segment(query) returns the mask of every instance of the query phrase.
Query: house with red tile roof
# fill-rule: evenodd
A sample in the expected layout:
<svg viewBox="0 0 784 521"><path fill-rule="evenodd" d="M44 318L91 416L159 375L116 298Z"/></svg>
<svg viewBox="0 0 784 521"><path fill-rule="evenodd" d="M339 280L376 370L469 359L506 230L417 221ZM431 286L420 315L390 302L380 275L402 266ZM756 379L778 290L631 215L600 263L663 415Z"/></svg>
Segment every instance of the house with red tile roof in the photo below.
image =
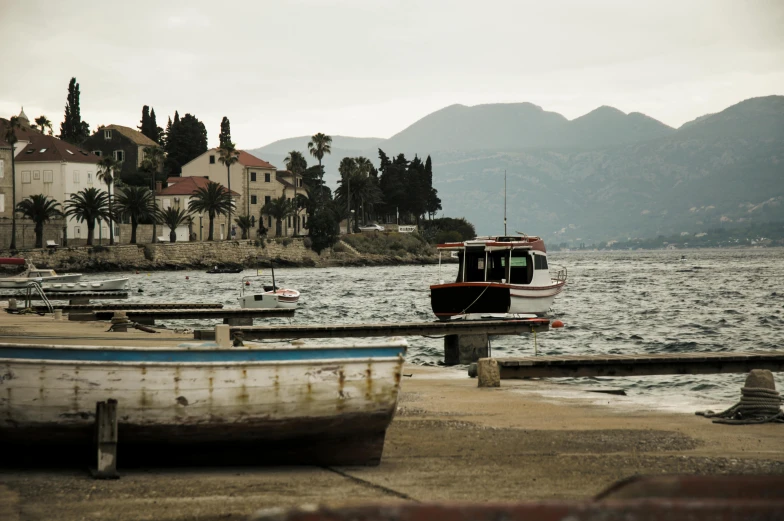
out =
<svg viewBox="0 0 784 521"><path fill-rule="evenodd" d="M155 195L157 205L159 209L175 208L187 211L192 195L201 188L205 188L212 181L206 177L193 176L189 177L168 177L167 182L168 186L164 188L159 182ZM195 235L195 241L207 240L209 233L209 217L207 213L202 214L196 213L193 217L193 221L187 226L183 226L175 230L177 237L177 242L187 242ZM228 238L227 233L228 229L227 216L216 216L213 224L214 240L221 240ZM230 190L236 209L240 196L238 192ZM169 230L164 225L165 231L161 235L167 237Z"/></svg>
<svg viewBox="0 0 784 521"><path fill-rule="evenodd" d="M42 194L50 197L62 204L73 194L86 188L93 187L103 191L107 191L107 186L97 179L99 157L90 152L30 127L29 121L22 110L20 117L21 128L16 130L17 142L14 148L15 155L16 199L17 203L33 195ZM86 224L69 217L66 224L66 236L70 245L78 245L86 242L87 232ZM3 201L1 216L11 217L12 196L10 184L2 183L0 187L0 197ZM10 147L4 139L9 120L0 118L0 147ZM109 223L103 223L95 229L96 239L109 237ZM4 179L11 174L11 165L4 162L2 169Z"/></svg>
<svg viewBox="0 0 784 521"><path fill-rule="evenodd" d="M182 177L204 177L228 187L239 194L236 215L248 215L257 222L261 219L268 230L267 235L276 236L274 221L270 216L262 215L261 210L266 202L284 195L293 199L293 184L290 190L286 190L286 176L278 176L278 170L274 165L243 150L239 151L238 162L231 166L231 176L229 180L226 166L219 162L219 149L213 148L194 159L182 167ZM282 235L290 236L295 234L294 220L292 216L282 229ZM300 225L298 233L303 234L307 231ZM250 236L255 236L257 228L255 224ZM300 189L299 193L306 194L304 189ZM287 181L293 183L293 178ZM300 216L304 215L304 209Z"/></svg>

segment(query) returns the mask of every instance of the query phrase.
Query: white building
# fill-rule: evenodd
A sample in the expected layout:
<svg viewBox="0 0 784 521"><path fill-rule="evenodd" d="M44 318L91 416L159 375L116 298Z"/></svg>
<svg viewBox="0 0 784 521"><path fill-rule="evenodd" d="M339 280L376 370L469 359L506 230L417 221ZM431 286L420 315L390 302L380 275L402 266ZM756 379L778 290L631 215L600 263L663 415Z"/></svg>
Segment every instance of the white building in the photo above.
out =
<svg viewBox="0 0 784 521"><path fill-rule="evenodd" d="M96 178L100 158L94 154L52 136L46 135L30 128L29 121L23 111L20 116L21 129L16 129L17 141L15 148L16 198L17 203L33 195L41 194L51 197L62 205L73 194L90 186L106 192L107 186ZM79 223L73 218L68 218L66 227L68 239L87 239L86 222ZM109 234L108 223L103 223L95 229L95 241L102 237L108 240ZM4 136L9 120L0 119L0 136ZM3 206L11 206L12 194L3 194ZM4 171L11 172L10 165L5 165Z"/></svg>
<svg viewBox="0 0 784 521"><path fill-rule="evenodd" d="M190 177L171 177L167 179L168 186L165 188L157 187L155 195L158 208L162 210L173 208L187 211L192 195L200 188L206 188L210 180L204 177L194 176ZM206 241L209 234L209 215L196 213L191 224L187 226L182 226L175 230L177 237L176 242L186 242L190 240L192 233L195 241ZM216 216L214 220L213 240L221 240L228 238L227 216ZM157 234L166 238L165 242L169 242L170 229L164 225L159 225L163 228ZM232 189L230 193L236 206L240 195ZM241 233L238 229L236 239L241 237ZM235 213L232 218L236 217Z"/></svg>

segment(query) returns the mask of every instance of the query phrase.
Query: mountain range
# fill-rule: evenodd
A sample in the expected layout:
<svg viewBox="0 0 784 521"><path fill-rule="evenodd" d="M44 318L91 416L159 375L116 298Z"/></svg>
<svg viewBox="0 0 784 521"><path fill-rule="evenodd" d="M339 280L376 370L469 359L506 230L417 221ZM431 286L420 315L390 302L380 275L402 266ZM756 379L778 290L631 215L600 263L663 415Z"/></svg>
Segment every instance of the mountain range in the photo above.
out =
<svg viewBox="0 0 784 521"><path fill-rule="evenodd" d="M606 105L573 120L529 103L479 105L475 106L451 105L422 118L389 139L333 136L332 154L324 159L327 183L335 184L338 164L343 157L365 156L377 163L379 147L390 156L405 153L407 157L431 155L434 167L434 184L442 200L444 215L468 218L481 234L502 233L504 197L504 171L507 177L507 208L510 230L543 236L548 242L575 244L674 234L688 235L741 223L784 220L784 95L747 99L720 112L703 116L676 129L636 111L628 114ZM308 136L280 140L250 152L281 167L288 150L307 151Z"/></svg>

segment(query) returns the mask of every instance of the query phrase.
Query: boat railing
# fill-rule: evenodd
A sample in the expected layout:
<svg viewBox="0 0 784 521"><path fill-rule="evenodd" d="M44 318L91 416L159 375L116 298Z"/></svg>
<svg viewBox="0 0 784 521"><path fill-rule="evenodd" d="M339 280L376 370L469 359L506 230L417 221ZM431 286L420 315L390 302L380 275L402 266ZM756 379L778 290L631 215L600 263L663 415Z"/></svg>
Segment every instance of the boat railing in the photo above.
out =
<svg viewBox="0 0 784 521"><path fill-rule="evenodd" d="M562 266L550 265L549 270L550 268L550 273L551 279L557 283L565 283L567 279L567 268ZM553 272L555 274L553 277Z"/></svg>
<svg viewBox="0 0 784 521"><path fill-rule="evenodd" d="M40 283L36 281L30 281L26 286L25 304L25 308L32 308L32 297L33 293L37 293L40 298L44 304L47 308L50 314L53 314L54 312L53 306L50 301L46 296Z"/></svg>

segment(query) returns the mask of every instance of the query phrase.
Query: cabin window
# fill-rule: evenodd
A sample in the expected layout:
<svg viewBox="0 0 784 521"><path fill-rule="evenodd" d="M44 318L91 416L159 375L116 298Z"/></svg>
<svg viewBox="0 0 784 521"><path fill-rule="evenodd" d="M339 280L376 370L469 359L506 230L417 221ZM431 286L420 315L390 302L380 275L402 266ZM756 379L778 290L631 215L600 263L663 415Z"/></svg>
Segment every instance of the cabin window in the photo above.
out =
<svg viewBox="0 0 784 521"><path fill-rule="evenodd" d="M465 273L464 282L485 282L485 253L484 248L475 248L473 249L467 249L465 255L465 264L464 269Z"/></svg>
<svg viewBox="0 0 784 521"><path fill-rule="evenodd" d="M533 266L528 253L524 251L516 250L512 250L512 255L510 261L510 274L509 281L513 284L528 284L531 282L533 275Z"/></svg>
<svg viewBox="0 0 784 521"><path fill-rule="evenodd" d="M535 265L536 266L534 266L536 270L544 270L548 269L547 260L545 256L541 255L537 255L534 257Z"/></svg>
<svg viewBox="0 0 784 521"><path fill-rule="evenodd" d="M503 280L508 280L507 269L509 250L502 250L500 251L488 252L487 263L487 281L500 282Z"/></svg>

